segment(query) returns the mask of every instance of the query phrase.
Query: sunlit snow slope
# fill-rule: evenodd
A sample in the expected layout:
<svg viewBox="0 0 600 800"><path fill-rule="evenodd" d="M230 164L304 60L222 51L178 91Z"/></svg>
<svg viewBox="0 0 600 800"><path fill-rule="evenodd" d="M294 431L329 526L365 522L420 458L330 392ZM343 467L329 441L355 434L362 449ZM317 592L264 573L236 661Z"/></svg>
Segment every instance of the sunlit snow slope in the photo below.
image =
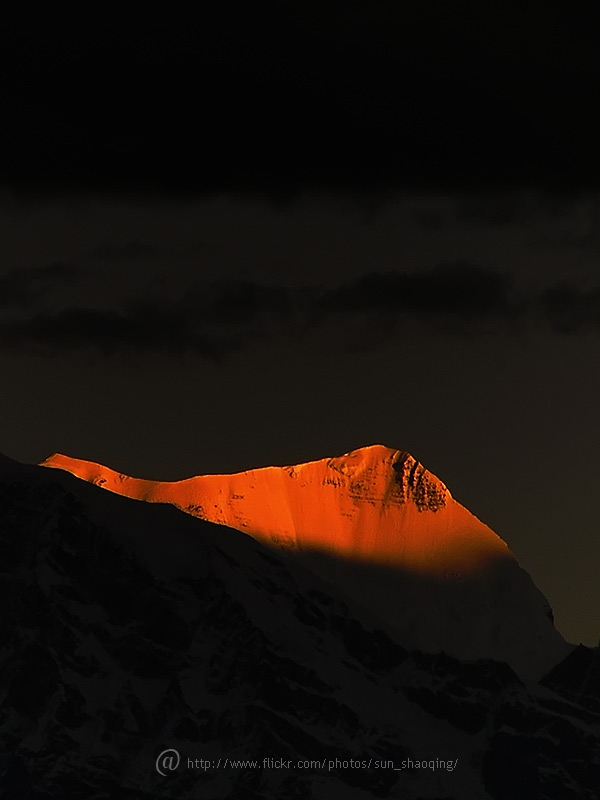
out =
<svg viewBox="0 0 600 800"><path fill-rule="evenodd" d="M232 475L205 475L174 482L153 481L129 477L99 464L58 454L51 455L41 465L61 469L117 493L144 501L170 503L190 514L244 531L262 542L292 551L335 584L342 594L352 595L401 635L408 644L431 650L443 649L462 658L485 656L508 661L522 673L538 674L564 655L567 646L551 624L546 601L500 537L452 498L446 486L406 452L375 445L336 457L293 466L260 468Z"/></svg>

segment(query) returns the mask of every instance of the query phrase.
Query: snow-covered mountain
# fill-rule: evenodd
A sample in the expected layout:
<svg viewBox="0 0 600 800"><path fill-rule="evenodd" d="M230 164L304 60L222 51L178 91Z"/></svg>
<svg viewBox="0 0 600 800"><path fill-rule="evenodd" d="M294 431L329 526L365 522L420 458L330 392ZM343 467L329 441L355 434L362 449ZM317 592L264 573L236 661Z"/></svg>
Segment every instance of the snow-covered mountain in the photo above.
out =
<svg viewBox="0 0 600 800"><path fill-rule="evenodd" d="M434 652L442 650L461 659L490 658L508 662L521 676L539 678L571 650L554 627L548 603L501 538L454 499L445 485L408 453L375 444L337 457L292 466L263 468L230 475L203 475L176 482L152 481L131 477L95 463L54 453L41 465L59 468L113 492L140 500L171 504L192 515L246 532L260 541L285 551L329 581L333 592L368 608L378 624L409 647Z"/></svg>
<svg viewBox="0 0 600 800"><path fill-rule="evenodd" d="M377 628L359 606L339 600L326 582L289 555L230 528L186 515L167 505L141 503L103 491L64 472L21 465L4 458L0 462L0 580L2 609L0 647L0 796L4 799L101 798L269 800L273 798L451 800L537 800L598 800L600 783L600 702L597 684L588 680L585 693L565 682L563 673L574 676L569 665L556 668L545 685L522 680L505 664L487 660L464 663L445 655L411 651Z"/></svg>

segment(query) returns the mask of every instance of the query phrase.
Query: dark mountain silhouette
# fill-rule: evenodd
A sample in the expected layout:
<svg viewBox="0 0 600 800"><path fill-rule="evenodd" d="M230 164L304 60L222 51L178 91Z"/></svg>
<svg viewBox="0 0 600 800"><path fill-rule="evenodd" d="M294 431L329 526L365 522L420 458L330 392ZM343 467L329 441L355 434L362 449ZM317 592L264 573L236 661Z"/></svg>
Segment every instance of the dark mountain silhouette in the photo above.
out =
<svg viewBox="0 0 600 800"><path fill-rule="evenodd" d="M600 712L583 698L519 677L507 664L487 659L461 661L445 654L411 650L380 628L360 604L341 600L329 584L290 554L227 527L204 521L164 504L140 503L102 490L65 473L1 459L0 464L0 572L1 576L0 791L1 798L182 798L378 798L538 798L595 800L600 784ZM181 762L172 772L162 760L164 776L156 772L157 758L167 749L177 750Z"/></svg>

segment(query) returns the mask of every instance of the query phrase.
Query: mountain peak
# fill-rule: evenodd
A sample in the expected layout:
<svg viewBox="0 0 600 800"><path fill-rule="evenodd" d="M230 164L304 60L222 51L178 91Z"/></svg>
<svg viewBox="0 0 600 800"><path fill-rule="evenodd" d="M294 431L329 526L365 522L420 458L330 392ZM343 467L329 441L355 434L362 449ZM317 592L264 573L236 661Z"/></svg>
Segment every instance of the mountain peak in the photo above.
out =
<svg viewBox="0 0 600 800"><path fill-rule="evenodd" d="M400 632L404 643L427 650L442 650L462 658L488 657L507 661L520 673L539 674L565 654L565 644L546 614L547 602L517 561L504 541L452 497L446 486L409 453L377 444L333 457L295 465L263 467L234 474L201 475L174 482L148 480L132 477L95 463L56 454L43 461L43 466L63 469L101 487L138 500L171 504L191 515L244 532L260 542L291 554L332 583L341 595L361 602L387 629Z"/></svg>
<svg viewBox="0 0 600 800"><path fill-rule="evenodd" d="M388 501L402 503L411 500L417 507L419 511L436 511L444 506L451 496L446 486L407 451L393 449L383 445L377 444L358 449L328 460L328 467L343 474L355 477L359 475L373 473L391 484L388 494Z"/></svg>
<svg viewBox="0 0 600 800"><path fill-rule="evenodd" d="M483 551L491 549L493 555L506 554L508 548L500 538L455 502L445 485L408 452L376 444L353 450L338 456L293 465L261 467L235 474L201 475L174 482L141 479L129 476L97 463L56 453L45 459L40 465L66 470L81 478L111 491L140 500L171 503L187 513L241 530L269 543L297 550L317 550L387 565L397 563L427 570L435 567L436 560L455 562L459 552L454 545L462 551L462 565L484 558ZM464 516L457 540L453 544L446 535L443 542L436 543L432 515L442 510ZM398 528L413 532L409 536L398 537ZM468 539L479 539L477 546L470 546Z"/></svg>

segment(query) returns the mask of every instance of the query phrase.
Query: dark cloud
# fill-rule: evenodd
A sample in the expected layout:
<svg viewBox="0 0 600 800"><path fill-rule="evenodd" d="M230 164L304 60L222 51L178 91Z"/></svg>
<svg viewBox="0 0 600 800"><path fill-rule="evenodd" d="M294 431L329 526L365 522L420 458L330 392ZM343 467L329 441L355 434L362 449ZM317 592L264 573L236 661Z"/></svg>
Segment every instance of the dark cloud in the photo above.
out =
<svg viewBox="0 0 600 800"><path fill-rule="evenodd" d="M442 214L433 210L414 210L413 216L418 225L428 231L440 231L444 226L444 218Z"/></svg>
<svg viewBox="0 0 600 800"><path fill-rule="evenodd" d="M98 351L105 355L132 352L166 352L175 354L196 353L210 360L217 360L232 349L238 349L239 345L232 336L210 337L204 334L189 319L174 311L156 307L137 307L121 312L88 308L74 308L61 311L53 315L43 314L36 315L26 320L0 323L0 340L4 348L42 355L90 349Z"/></svg>
<svg viewBox="0 0 600 800"><path fill-rule="evenodd" d="M161 255L162 251L158 246L137 240L133 240L124 243L104 242L97 245L90 251L89 255L94 258L105 261L132 261L151 260Z"/></svg>
<svg viewBox="0 0 600 800"><path fill-rule="evenodd" d="M218 360L229 353L271 334L274 328L293 318L293 306L296 302L293 293L278 287L265 286L247 281L220 281L191 287L174 301L156 297L145 303L134 302L124 303L122 308L67 307L54 312L34 313L30 310L28 314L18 319L6 319L0 323L0 344L4 349L44 354L93 349L110 356L123 352L143 352L195 353L212 360ZM10 284L14 301L19 300L24 311L32 299L32 290L25 292L11 273ZM27 279L21 282L29 288L32 278L27 270ZM55 271L62 276L62 270Z"/></svg>
<svg viewBox="0 0 600 800"><path fill-rule="evenodd" d="M410 314L426 319L448 317L464 321L474 321L488 319L512 318L516 310L510 298L510 281L507 276L462 262L442 264L425 273L404 274L400 273L374 273L363 276L353 283L330 291L321 299L321 306L325 309L350 313L358 311L393 314Z"/></svg>
<svg viewBox="0 0 600 800"><path fill-rule="evenodd" d="M55 288L73 284L78 271L74 266L60 262L56 262L45 266L15 269L0 275L0 308L26 309L46 295Z"/></svg>
<svg viewBox="0 0 600 800"><path fill-rule="evenodd" d="M466 193L460 198L457 209L457 220L462 223L472 224L488 227L503 227L523 222L526 214L526 205L524 195L519 191L503 191L491 193Z"/></svg>
<svg viewBox="0 0 600 800"><path fill-rule="evenodd" d="M197 285L188 290L182 304L184 308L202 310L206 320L214 324L236 326L255 322L260 318L277 317L281 318L292 314L295 303L295 292L276 286L267 286L248 280L240 281L219 281L204 285Z"/></svg>
<svg viewBox="0 0 600 800"><path fill-rule="evenodd" d="M562 334L571 334L589 331L595 329L600 329L600 288L589 290L584 290L566 282L562 282L543 291L537 304L540 315L544 323L549 325L554 332Z"/></svg>
<svg viewBox="0 0 600 800"><path fill-rule="evenodd" d="M600 236L596 230L591 230L581 233L574 230L559 230L554 232L531 237L528 242L528 246L536 248L543 248L554 251L559 250L564 250L591 251L600 249Z"/></svg>
<svg viewBox="0 0 600 800"><path fill-rule="evenodd" d="M0 342L5 350L42 354L94 350L108 356L124 353L194 353L213 362L266 341L301 340L315 332L327 331L327 340L349 350L380 347L397 335L402 322L408 319L448 335L477 335L490 331L511 330L515 322L528 328L540 323L561 335L600 329L600 289L585 290L564 282L526 296L519 296L508 275L464 262L440 264L424 273L369 273L348 284L332 288L270 286L251 281L219 281L193 285L174 300L156 296L142 304L135 302L124 303L120 309L100 309L92 307L68 307L54 312L32 313L0 322ZM37 271L26 270L28 280L21 285L11 272L6 281L15 305L18 300L24 309L30 301L34 287L54 276L66 281L72 274L69 268L57 264Z"/></svg>

